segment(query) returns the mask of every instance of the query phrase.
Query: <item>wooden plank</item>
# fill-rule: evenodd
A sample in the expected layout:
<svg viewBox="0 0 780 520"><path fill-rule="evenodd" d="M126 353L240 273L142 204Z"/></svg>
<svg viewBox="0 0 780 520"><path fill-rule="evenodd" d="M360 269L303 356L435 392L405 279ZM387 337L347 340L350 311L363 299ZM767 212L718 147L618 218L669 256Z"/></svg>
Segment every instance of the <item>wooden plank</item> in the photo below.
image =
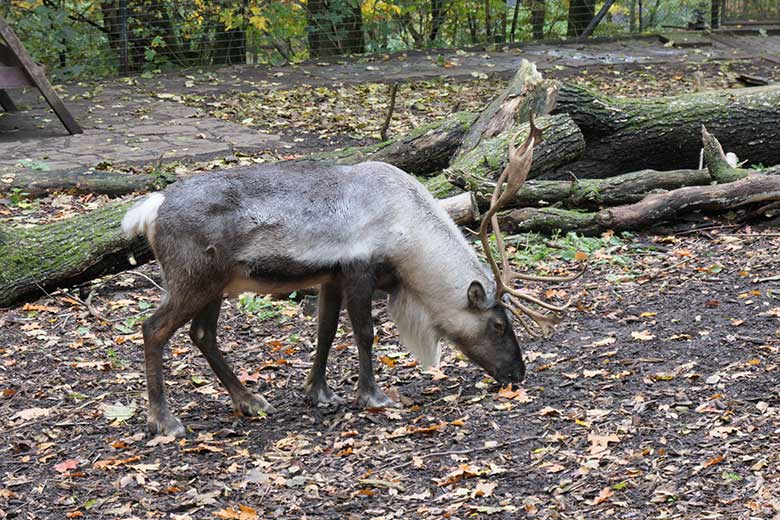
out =
<svg viewBox="0 0 780 520"><path fill-rule="evenodd" d="M34 86L22 69L19 67L13 67L0 65L0 89L15 88L21 88L29 86Z"/></svg>
<svg viewBox="0 0 780 520"><path fill-rule="evenodd" d="M7 112L16 112L17 108L15 104L5 90L0 89L0 106Z"/></svg>
<svg viewBox="0 0 780 520"><path fill-rule="evenodd" d="M46 78L41 67L36 65L14 32L2 16L0 16L0 35L5 41L10 50L19 61L21 67L33 83L39 90L68 131L72 134L82 133L83 131L75 119L67 109Z"/></svg>

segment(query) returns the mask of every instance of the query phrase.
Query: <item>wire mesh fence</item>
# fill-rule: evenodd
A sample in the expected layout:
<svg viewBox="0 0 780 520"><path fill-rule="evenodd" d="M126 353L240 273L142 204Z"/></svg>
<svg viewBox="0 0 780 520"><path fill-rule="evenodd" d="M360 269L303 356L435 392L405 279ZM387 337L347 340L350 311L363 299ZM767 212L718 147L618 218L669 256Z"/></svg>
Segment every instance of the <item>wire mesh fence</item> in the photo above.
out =
<svg viewBox="0 0 780 520"><path fill-rule="evenodd" d="M396 52L413 49L480 46L497 47L526 40L627 34L672 28L703 28L723 22L747 19L771 19L780 17L780 0L377 0L34 0L0 0L0 12L13 26L31 52L54 76L67 78L148 72L173 68L251 63L279 63L352 54Z"/></svg>

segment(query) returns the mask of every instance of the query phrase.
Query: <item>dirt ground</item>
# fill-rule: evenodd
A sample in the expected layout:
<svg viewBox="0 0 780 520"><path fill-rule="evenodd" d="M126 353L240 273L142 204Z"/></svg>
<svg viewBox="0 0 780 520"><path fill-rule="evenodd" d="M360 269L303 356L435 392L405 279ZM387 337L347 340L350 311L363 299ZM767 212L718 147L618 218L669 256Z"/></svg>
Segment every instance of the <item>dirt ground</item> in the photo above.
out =
<svg viewBox="0 0 780 520"><path fill-rule="evenodd" d="M381 299L376 300L376 368L380 384L405 405L400 410L366 411L353 405L357 360L348 319L344 315L328 370L331 386L349 402L338 409L314 409L301 391L312 357L316 327L311 296L278 302L249 297L223 304L219 341L229 360L250 389L265 396L278 412L253 420L233 415L228 397L183 329L172 340L166 362L167 388L172 409L189 430L184 440L146 435L141 323L159 303L161 282L156 264L108 277L77 291L61 292L0 314L0 518L242 518L505 518L584 519L605 518L780 519L780 353L780 237L775 222L750 226L736 213L712 221L698 215L643 235L585 237L517 237L513 256L519 268L560 274L581 268L577 259L588 256L587 275L562 286L533 288L542 295L559 301L573 295L577 302L550 340L523 339L529 375L522 387L501 389L481 370L447 347L441 369L424 373L402 347ZM590 69L583 80L617 93L682 91L691 87L686 70L620 69ZM4 200L3 217L18 225L49 221L107 203L103 198L58 195L37 201ZM705 77L713 85L734 80L722 65L712 64ZM777 66L758 61L752 71L778 79ZM317 136L305 139L301 149L325 148Z"/></svg>

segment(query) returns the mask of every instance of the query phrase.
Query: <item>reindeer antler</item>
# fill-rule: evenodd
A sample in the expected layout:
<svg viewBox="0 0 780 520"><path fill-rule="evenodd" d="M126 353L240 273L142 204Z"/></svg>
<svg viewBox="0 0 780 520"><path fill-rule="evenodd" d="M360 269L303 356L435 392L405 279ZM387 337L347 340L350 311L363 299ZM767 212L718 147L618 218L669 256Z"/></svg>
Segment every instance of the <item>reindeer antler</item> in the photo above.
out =
<svg viewBox="0 0 780 520"><path fill-rule="evenodd" d="M497 217L497 212L512 198L525 182L532 164L534 146L543 140L542 131L534 125L533 114L529 114L530 131L528 136L519 148L515 148L514 139L510 137L509 146L509 162L499 177L491 199L491 204L481 223L479 235L490 266L496 280L496 300L506 306L514 315L530 335L548 337L556 324L560 322L562 312L571 305L571 300L561 307L544 302L525 292L513 288L509 285L515 280L551 281L556 282L570 281L580 276L582 272L566 277L550 277L519 274L512 270ZM488 223L492 226L497 248L501 257L502 267L500 268L491 254L488 237ZM540 312L524 304L520 300L527 301L551 312ZM527 321L526 317L531 319L542 332L537 332ZM504 304L502 296L507 293L510 305ZM506 182L506 188L501 189Z"/></svg>

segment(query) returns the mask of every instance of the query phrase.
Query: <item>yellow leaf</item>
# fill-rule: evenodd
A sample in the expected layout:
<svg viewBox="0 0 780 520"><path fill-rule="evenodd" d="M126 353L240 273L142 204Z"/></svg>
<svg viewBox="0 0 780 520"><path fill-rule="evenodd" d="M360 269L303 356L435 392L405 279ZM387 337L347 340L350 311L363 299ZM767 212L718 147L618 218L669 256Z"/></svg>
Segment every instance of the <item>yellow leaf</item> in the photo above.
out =
<svg viewBox="0 0 780 520"><path fill-rule="evenodd" d="M249 23L259 31L266 31L268 27L268 19L265 17L257 15L254 15L249 18Z"/></svg>

